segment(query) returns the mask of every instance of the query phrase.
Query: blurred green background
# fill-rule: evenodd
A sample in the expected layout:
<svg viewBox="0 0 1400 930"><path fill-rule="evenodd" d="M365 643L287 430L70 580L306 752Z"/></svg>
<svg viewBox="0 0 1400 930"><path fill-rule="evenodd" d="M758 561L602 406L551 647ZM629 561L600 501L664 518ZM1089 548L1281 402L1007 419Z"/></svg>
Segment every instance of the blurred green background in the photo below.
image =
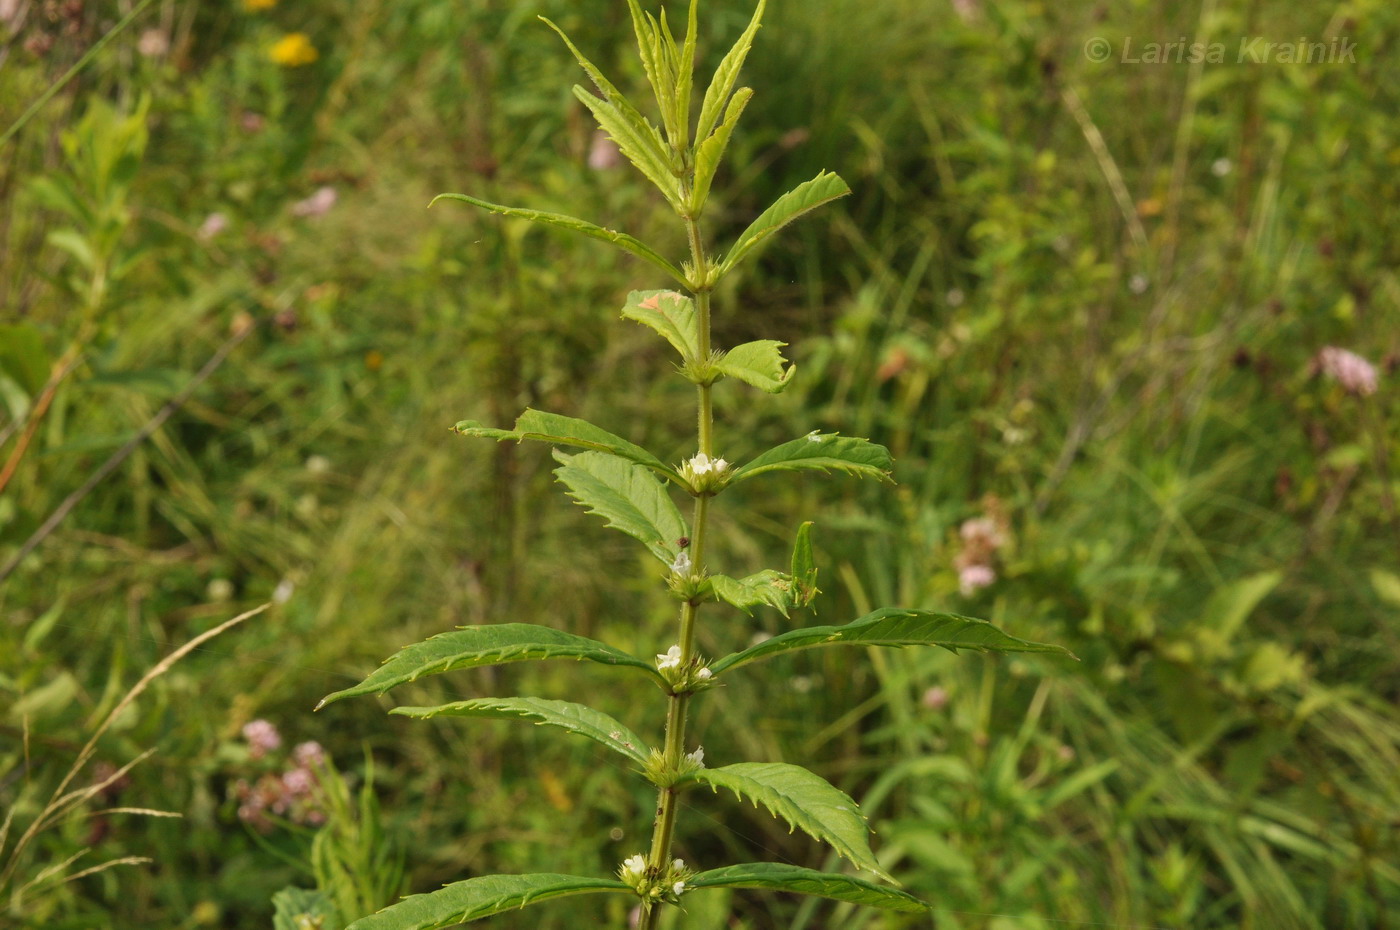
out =
<svg viewBox="0 0 1400 930"><path fill-rule="evenodd" d="M722 244L779 194L825 167L841 173L855 194L785 234L718 294L717 339L783 338L800 371L776 400L718 387L719 449L732 461L818 427L873 438L895 452L897 489L818 479L725 495L713 559L744 572L782 563L798 522L815 519L823 587L817 622L835 623L888 603L986 616L1018 636L1068 645L1082 662L953 656L939 651L798 654L710 694L697 711L708 759L808 763L867 807L883 863L936 909L929 921L754 894L689 898L688 928L1380 928L1400 926L1400 402L1400 185L1400 7L1388 2L912 0L774 0L742 81L756 89L706 228ZM604 247L428 200L442 190L583 216L683 252L683 240L636 174L611 162L569 89L582 75L536 14L551 16L626 90L642 89L622 0L0 1L0 132L76 64L79 70L0 149L0 566L223 347L229 356L0 583L0 925L29 928L271 927L273 892L295 884L372 906L472 874L537 870L605 874L647 842L652 794L602 751L530 726L387 718L388 699L310 708L402 645L457 625L517 620L552 624L649 655L671 642L672 606L645 557L553 489L545 450L465 441L446 429L463 417L506 427L526 405L590 419L675 461L691 453L692 395L653 336L616 318L627 290L661 286L647 268ZM644 734L661 729L649 687L615 688L601 669L552 664L461 673L403 689L396 704L495 694L588 695ZM695 793L683 813L678 851L696 867L763 859L835 868L816 844L730 798ZM73 787L99 784L147 749L155 752L18 848L88 737L145 670L202 630L268 599L275 607L192 653L115 719ZM278 782L304 741L320 743L347 780L336 800L249 817L248 792ZM495 920L500 927L623 926L622 904L584 899ZM1237 61L1241 38L1292 41L1354 41L1354 62ZM720 655L789 623L713 610L699 646ZM748 2L705 0L704 76L748 19ZM1180 38L1225 44L1225 62L1124 60ZM261 756L241 731L259 718L278 728L282 745ZM98 813L114 806L179 811L181 819ZM155 860L71 877L126 855Z"/></svg>

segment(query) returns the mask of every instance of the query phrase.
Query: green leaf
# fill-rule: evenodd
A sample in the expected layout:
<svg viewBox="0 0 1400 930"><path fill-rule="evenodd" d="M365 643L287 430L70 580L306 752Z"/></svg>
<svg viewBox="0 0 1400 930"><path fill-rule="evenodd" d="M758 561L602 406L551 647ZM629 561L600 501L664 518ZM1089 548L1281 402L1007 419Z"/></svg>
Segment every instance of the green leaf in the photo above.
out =
<svg viewBox="0 0 1400 930"><path fill-rule="evenodd" d="M792 375L795 371L795 366L784 367L785 360L779 350L785 343L773 340L759 340L735 346L723 355L715 364L715 368L722 373L769 393L779 393L786 388Z"/></svg>
<svg viewBox="0 0 1400 930"><path fill-rule="evenodd" d="M651 751L634 732L610 716L584 705L570 702L526 697L488 698L461 701L433 707L395 707L390 713L423 719L439 716L477 717L536 720L538 725L555 726L589 738L645 766Z"/></svg>
<svg viewBox="0 0 1400 930"><path fill-rule="evenodd" d="M488 875L450 884L434 892L410 896L352 924L346 930L438 930L549 900L579 894L605 892L636 894L631 887L617 880L548 873L520 875Z"/></svg>
<svg viewBox="0 0 1400 930"><path fill-rule="evenodd" d="M570 456L556 450L554 456L562 465L554 471L556 476L578 502L609 521L608 525L638 539L663 563L670 567L680 551L678 540L689 535L682 517L661 483L644 468L630 461L600 452L587 452Z"/></svg>
<svg viewBox="0 0 1400 930"><path fill-rule="evenodd" d="M955 652L960 649L988 652L1050 653L1074 657L1068 650L1058 646L1025 641L1008 635L987 621L955 615L905 608L882 608L844 626L816 626L789 631L711 663L710 668L715 674L780 653L803 649L837 645L901 647L908 646L939 646Z"/></svg>
<svg viewBox="0 0 1400 930"><path fill-rule="evenodd" d="M693 300L681 293L670 290L631 291L621 312L622 317L650 327L668 341L681 355L684 361L696 360L699 356L699 339L698 324Z"/></svg>
<svg viewBox="0 0 1400 930"><path fill-rule="evenodd" d="M693 86L693 79L698 36L698 0L690 0L687 23L687 31L676 69L675 108L678 137L675 141L678 148L685 149L689 143L689 124Z"/></svg>
<svg viewBox="0 0 1400 930"><path fill-rule="evenodd" d="M704 96L695 136L696 140L708 140L735 84L759 27L767 0L760 1L748 26L717 68Z"/></svg>
<svg viewBox="0 0 1400 930"><path fill-rule="evenodd" d="M765 570L742 579L736 579L723 575L710 575L713 591L718 598L751 615L755 606L770 606L778 610L786 617L793 602L794 586L791 577L772 570Z"/></svg>
<svg viewBox="0 0 1400 930"><path fill-rule="evenodd" d="M734 791L736 795L768 809L774 816L828 844L838 853L860 868L868 870L892 882L892 878L882 869L868 845L869 827L854 801L821 777L800 766L783 763L740 763L715 769L698 769L685 779L704 782L716 790L722 787Z"/></svg>
<svg viewBox="0 0 1400 930"><path fill-rule="evenodd" d="M609 229L566 215L499 205L463 194L445 193L435 197L429 207L441 200L454 200L464 202L501 215L533 221L579 233L592 238L612 243L666 272L683 285L688 285L688 281L681 270L658 253L632 236Z"/></svg>
<svg viewBox="0 0 1400 930"><path fill-rule="evenodd" d="M791 865L772 863L749 863L730 866L697 874L686 882L688 889L719 888L761 888L824 897L859 905L913 913L928 911L928 905L903 891L882 887L852 876L819 872Z"/></svg>
<svg viewBox="0 0 1400 930"><path fill-rule="evenodd" d="M539 17L557 33L604 97L602 101L582 87L574 87L575 96L588 107L604 130L611 136L625 156L679 209L679 183L668 154L668 149L659 132L627 99L579 50L559 27L545 17Z"/></svg>
<svg viewBox="0 0 1400 930"><path fill-rule="evenodd" d="M454 430L466 436L519 441L527 439L609 453L648 468L682 485L686 484L678 473L645 449L581 419L531 409L522 413L512 430L503 430L486 427L476 421L464 420L454 425Z"/></svg>
<svg viewBox="0 0 1400 930"><path fill-rule="evenodd" d="M817 574L811 541L811 530L813 523L809 521L801 524L797 534L791 564L791 577L796 587L794 593L796 606L807 606L820 591L816 586Z"/></svg>
<svg viewBox="0 0 1400 930"><path fill-rule="evenodd" d="M0 373L6 374L32 398L40 393L50 377L51 362L45 349L42 336L36 327L28 323L0 325Z"/></svg>
<svg viewBox="0 0 1400 930"><path fill-rule="evenodd" d="M698 215L706 202L715 177L732 134L754 92L748 88L740 88L730 101L725 113L723 122L712 135L702 141L696 151L695 181L690 204L691 214Z"/></svg>
<svg viewBox="0 0 1400 930"><path fill-rule="evenodd" d="M644 14L636 0L627 0L643 67L649 83L653 90L658 106L663 114L667 113L667 101L672 82L667 75L663 73L665 64L660 42L659 31L653 18L648 14ZM667 129L670 134L671 128L668 124Z"/></svg>
<svg viewBox="0 0 1400 930"><path fill-rule="evenodd" d="M890 471L893 463L888 449L860 438L842 437L835 433L821 433L814 431L806 436L775 447L736 469L732 474L731 483L746 480L769 471L809 469L823 471L833 469L862 477L872 477L891 484Z"/></svg>
<svg viewBox="0 0 1400 930"><path fill-rule="evenodd" d="M637 668L660 680L660 676L651 664L596 640L534 624L505 623L468 627L438 635L404 648L389 659L359 684L324 697L316 709L348 697L385 692L394 687L428 676L460 669L525 661L559 658L583 659L608 665Z"/></svg>
<svg viewBox="0 0 1400 930"><path fill-rule="evenodd" d="M807 213L831 201L850 193L850 189L840 177L831 172L822 172L812 180L805 182L781 197L752 223L739 238L721 263L718 276L723 277L754 248L785 226Z"/></svg>

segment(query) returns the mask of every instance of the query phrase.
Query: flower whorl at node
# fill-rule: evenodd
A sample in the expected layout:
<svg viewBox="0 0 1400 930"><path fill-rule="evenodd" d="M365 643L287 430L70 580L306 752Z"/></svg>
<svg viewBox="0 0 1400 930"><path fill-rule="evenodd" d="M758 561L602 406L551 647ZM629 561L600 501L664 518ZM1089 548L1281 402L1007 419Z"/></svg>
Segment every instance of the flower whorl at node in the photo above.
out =
<svg viewBox="0 0 1400 930"><path fill-rule="evenodd" d="M656 654L656 663L658 671L670 686L673 694L691 693L712 686L713 673L698 656L693 656L688 663L683 661L680 645L673 645L663 654Z"/></svg>
<svg viewBox="0 0 1400 930"><path fill-rule="evenodd" d="M689 485L695 494L713 493L724 487L728 482L730 464L722 458L712 459L702 451L688 461L680 465L679 472Z"/></svg>
<svg viewBox="0 0 1400 930"><path fill-rule="evenodd" d="M619 879L634 889L639 896L648 901L664 900L673 903L687 888L687 880L694 876L694 871L686 867L683 860L677 858L659 874L653 875L642 855L638 854L627 858L618 869Z"/></svg>

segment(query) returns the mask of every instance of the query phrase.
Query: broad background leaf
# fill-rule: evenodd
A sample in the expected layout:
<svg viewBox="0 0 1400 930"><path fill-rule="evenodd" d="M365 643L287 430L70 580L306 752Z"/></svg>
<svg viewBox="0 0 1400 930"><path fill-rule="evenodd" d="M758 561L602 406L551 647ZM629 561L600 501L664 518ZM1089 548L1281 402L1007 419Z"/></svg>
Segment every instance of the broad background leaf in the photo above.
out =
<svg viewBox="0 0 1400 930"><path fill-rule="evenodd" d="M328 695L319 703L318 708L347 697L384 692L396 686L428 676L459 669L524 661L563 658L592 661L608 665L637 668L660 680L651 664L596 640L538 625L519 622L469 627L440 634L402 649L357 685Z"/></svg>
<svg viewBox="0 0 1400 930"><path fill-rule="evenodd" d="M1072 653L1060 646L1030 642L1008 635L987 621L955 615L903 608L883 608L846 625L809 627L790 631L713 662L710 667L715 674L779 653L824 646L849 645L897 647L928 645L939 646L955 652L960 649L990 652L1050 653L1073 657Z"/></svg>
<svg viewBox="0 0 1400 930"><path fill-rule="evenodd" d="M585 705L571 702L527 697L475 699L431 707L395 707L390 713L422 719L444 716L531 720L542 726L553 726L587 737L644 765L648 760L649 747L631 730L610 716Z"/></svg>

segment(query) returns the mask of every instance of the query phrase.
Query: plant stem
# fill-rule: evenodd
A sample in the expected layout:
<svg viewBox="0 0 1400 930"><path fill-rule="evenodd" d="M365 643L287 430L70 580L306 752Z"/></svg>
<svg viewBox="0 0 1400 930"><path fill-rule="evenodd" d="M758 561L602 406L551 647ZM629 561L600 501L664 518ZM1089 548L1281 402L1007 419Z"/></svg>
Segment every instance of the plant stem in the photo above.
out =
<svg viewBox="0 0 1400 930"><path fill-rule="evenodd" d="M657 810L648 862L649 869L654 875L663 873L671 860L671 850L677 807L678 792L675 786L658 789ZM685 751L685 735L690 693L669 695L663 755L667 769L676 771ZM703 573L708 520L709 494L696 497L692 525L691 548L694 572ZM697 387L698 451L708 456L713 454L713 410L710 384L702 384ZM687 601L680 609L679 640L682 667L687 669L694 655L695 622L699 604ZM700 359L708 359L711 352L710 314L710 292L708 286L701 286L694 294L698 322ZM693 265L698 279L704 281L707 274L706 259L697 221L687 218L686 223ZM656 909L649 903L644 903L637 930L652 930Z"/></svg>

